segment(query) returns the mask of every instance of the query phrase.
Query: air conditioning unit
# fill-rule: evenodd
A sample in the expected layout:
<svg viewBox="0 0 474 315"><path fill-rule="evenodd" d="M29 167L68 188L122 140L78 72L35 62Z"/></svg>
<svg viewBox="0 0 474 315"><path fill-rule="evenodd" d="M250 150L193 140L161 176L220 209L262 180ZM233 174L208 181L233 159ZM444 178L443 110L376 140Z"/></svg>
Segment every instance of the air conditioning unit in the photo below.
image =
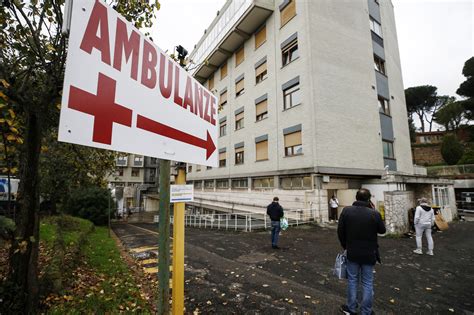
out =
<svg viewBox="0 0 474 315"><path fill-rule="evenodd" d="M324 176L323 175L322 181L325 183L329 183L330 181L330 176L326 176L328 175Z"/></svg>

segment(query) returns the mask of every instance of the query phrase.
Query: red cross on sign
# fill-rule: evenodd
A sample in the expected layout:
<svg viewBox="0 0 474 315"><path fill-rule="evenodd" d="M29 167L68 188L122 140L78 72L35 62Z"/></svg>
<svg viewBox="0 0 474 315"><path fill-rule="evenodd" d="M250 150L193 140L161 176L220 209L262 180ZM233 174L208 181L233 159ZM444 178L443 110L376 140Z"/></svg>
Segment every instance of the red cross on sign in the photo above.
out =
<svg viewBox="0 0 474 315"><path fill-rule="evenodd" d="M112 140L112 131L113 123L116 123L131 127L132 119L132 110L115 103L116 81L99 72L97 95L92 94L88 92L71 85L69 99L68 107L94 116L93 141L96 142L110 145Z"/></svg>

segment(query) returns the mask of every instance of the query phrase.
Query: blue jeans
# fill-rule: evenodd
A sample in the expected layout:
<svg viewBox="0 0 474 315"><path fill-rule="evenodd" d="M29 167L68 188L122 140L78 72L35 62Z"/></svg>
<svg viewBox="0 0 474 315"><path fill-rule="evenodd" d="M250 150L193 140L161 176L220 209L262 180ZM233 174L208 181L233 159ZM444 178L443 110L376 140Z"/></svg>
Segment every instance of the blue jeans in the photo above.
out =
<svg viewBox="0 0 474 315"><path fill-rule="evenodd" d="M280 231L280 221L271 221L272 231L271 236L272 246L277 246L278 242L279 235Z"/></svg>
<svg viewBox="0 0 474 315"><path fill-rule="evenodd" d="M359 283L359 278L362 285L362 294L361 313L362 315L371 314L372 310L373 296L373 273L374 265L366 265L353 262L347 260L347 275L348 279L347 298L347 306L351 312L356 313L357 311L357 291Z"/></svg>

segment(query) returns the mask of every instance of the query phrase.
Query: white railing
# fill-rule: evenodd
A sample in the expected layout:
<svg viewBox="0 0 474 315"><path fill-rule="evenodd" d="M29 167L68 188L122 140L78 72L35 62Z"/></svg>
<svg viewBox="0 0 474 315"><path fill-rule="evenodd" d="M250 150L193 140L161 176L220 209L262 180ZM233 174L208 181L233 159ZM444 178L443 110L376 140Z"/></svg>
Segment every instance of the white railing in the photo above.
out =
<svg viewBox="0 0 474 315"><path fill-rule="evenodd" d="M189 214L185 215L185 226L190 226L192 227L217 229L250 231L258 229L266 229L271 227L271 222L268 216L264 213L247 213L231 213L209 214ZM304 210L289 210L285 211L285 216L288 220L288 225L295 225L306 224L312 222L321 222L321 214L319 210L313 209L306 209Z"/></svg>

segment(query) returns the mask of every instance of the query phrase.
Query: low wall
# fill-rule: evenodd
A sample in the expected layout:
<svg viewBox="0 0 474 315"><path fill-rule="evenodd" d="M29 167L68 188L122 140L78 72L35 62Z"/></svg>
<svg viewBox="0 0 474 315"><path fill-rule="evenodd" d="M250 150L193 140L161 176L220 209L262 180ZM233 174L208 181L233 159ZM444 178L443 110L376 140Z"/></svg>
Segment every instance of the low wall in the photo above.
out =
<svg viewBox="0 0 474 315"><path fill-rule="evenodd" d="M409 230L408 213L408 209L415 207L415 197L414 192L410 191L393 191L389 192L384 192L385 226L386 224L387 233L392 234L404 233Z"/></svg>

